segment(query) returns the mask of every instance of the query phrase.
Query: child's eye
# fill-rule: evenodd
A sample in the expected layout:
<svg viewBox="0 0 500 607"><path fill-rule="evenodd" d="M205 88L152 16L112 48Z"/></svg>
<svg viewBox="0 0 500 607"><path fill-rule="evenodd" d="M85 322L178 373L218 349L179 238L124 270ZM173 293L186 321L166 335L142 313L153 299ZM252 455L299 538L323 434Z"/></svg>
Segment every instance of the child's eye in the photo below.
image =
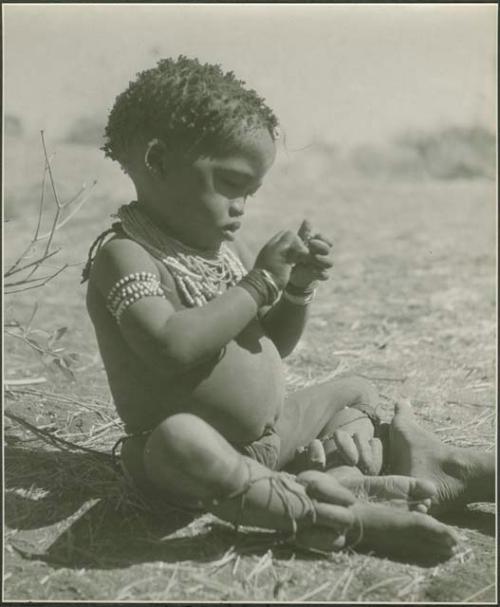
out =
<svg viewBox="0 0 500 607"><path fill-rule="evenodd" d="M221 181L223 184L229 187L234 188L240 187L238 183L235 182L230 180L231 179L222 178Z"/></svg>

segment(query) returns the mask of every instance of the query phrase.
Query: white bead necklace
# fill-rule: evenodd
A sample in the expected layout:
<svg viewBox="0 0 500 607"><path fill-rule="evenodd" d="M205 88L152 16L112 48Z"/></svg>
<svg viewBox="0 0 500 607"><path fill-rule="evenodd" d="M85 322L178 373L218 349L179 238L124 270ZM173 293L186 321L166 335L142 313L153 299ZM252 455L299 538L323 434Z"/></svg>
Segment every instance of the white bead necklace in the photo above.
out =
<svg viewBox="0 0 500 607"><path fill-rule="evenodd" d="M170 270L185 304L191 307L203 305L218 295L222 294L227 288L239 282L247 272L241 261L224 242L217 251L200 251L190 247L166 234L154 224L152 220L143 212L138 202L134 201L119 208L117 215L121 222L123 231L132 239L142 245L151 255L160 260Z"/></svg>

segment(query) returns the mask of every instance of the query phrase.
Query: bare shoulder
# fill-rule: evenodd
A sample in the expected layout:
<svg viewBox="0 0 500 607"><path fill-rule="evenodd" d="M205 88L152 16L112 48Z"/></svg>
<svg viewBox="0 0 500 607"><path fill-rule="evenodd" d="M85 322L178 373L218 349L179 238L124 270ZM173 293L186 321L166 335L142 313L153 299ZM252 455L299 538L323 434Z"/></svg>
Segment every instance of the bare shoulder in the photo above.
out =
<svg viewBox="0 0 500 607"><path fill-rule="evenodd" d="M159 270L152 256L140 245L134 241L126 237L116 236L103 245L97 254L94 261L91 273L91 280L102 294L106 295L114 284L123 277L127 275L139 272L147 272L153 274L155 277L160 278Z"/></svg>
<svg viewBox="0 0 500 607"><path fill-rule="evenodd" d="M229 243L229 247L236 253L247 270L250 270L253 266L255 261L256 255L246 242L245 240L238 236L233 242Z"/></svg>

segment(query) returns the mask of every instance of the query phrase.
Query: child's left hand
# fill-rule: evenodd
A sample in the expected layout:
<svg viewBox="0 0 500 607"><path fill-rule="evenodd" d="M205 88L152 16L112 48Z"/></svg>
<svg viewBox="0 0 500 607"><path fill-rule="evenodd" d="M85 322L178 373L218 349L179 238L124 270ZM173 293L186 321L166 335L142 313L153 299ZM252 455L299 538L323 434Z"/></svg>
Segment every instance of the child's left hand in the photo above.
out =
<svg viewBox="0 0 500 607"><path fill-rule="evenodd" d="M331 257L332 243L320 233L313 233L310 223L304 219L298 231L299 236L309 249L309 258L304 261L296 263L292 269L290 276L290 282L295 286L302 288L306 288L312 286L315 282L329 279L329 270L333 265L333 261Z"/></svg>

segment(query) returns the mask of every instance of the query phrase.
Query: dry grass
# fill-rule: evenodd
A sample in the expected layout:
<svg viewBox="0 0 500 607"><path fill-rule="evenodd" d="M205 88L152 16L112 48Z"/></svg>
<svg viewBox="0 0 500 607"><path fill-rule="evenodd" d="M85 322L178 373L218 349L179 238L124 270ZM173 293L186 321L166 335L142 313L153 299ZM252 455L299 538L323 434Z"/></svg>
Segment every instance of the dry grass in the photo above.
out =
<svg viewBox="0 0 500 607"><path fill-rule="evenodd" d="M381 391L384 415L389 418L393 401L405 393L415 401L420 419L446 442L489 449L494 447L495 407L495 201L493 184L486 182L395 184L345 183L325 173L319 180L306 156L281 163L248 214L246 237L257 246L282 226L296 227L305 213L336 241L336 268L332 280L322 288L301 345L286 363L290 390L346 370L370 377ZM231 527L206 514L197 520L159 504L147 504L125 484L107 456L67 448L66 444L53 445L6 417L5 440L5 536L4 599L8 600L233 601L363 601L374 602L493 601L495 596L494 508L482 503L449 522L459 527L464 540L459 555L438 567L396 562L347 551L327 560L296 551L273 534L251 530L236 534ZM64 325L69 329L60 344L79 355L72 383L16 340L6 339L6 378L46 376L46 384L13 388L6 396L6 410L57 437L107 454L122 430L112 408L91 325L84 312L84 290L78 286L80 268L70 268L42 290L13 296L6 302L5 319L28 320L36 297L40 302L37 323L50 331ZM83 262L88 245L98 231L105 228L127 189L112 170L99 176L95 156L76 147L58 150L55 172L73 190L85 179L100 178L93 197L76 223L60 236L68 264ZM22 209L16 208L18 217L8 225L6 251L14 253L29 234L29 222ZM15 191L16 204L27 203L37 183L7 181L7 199Z"/></svg>

